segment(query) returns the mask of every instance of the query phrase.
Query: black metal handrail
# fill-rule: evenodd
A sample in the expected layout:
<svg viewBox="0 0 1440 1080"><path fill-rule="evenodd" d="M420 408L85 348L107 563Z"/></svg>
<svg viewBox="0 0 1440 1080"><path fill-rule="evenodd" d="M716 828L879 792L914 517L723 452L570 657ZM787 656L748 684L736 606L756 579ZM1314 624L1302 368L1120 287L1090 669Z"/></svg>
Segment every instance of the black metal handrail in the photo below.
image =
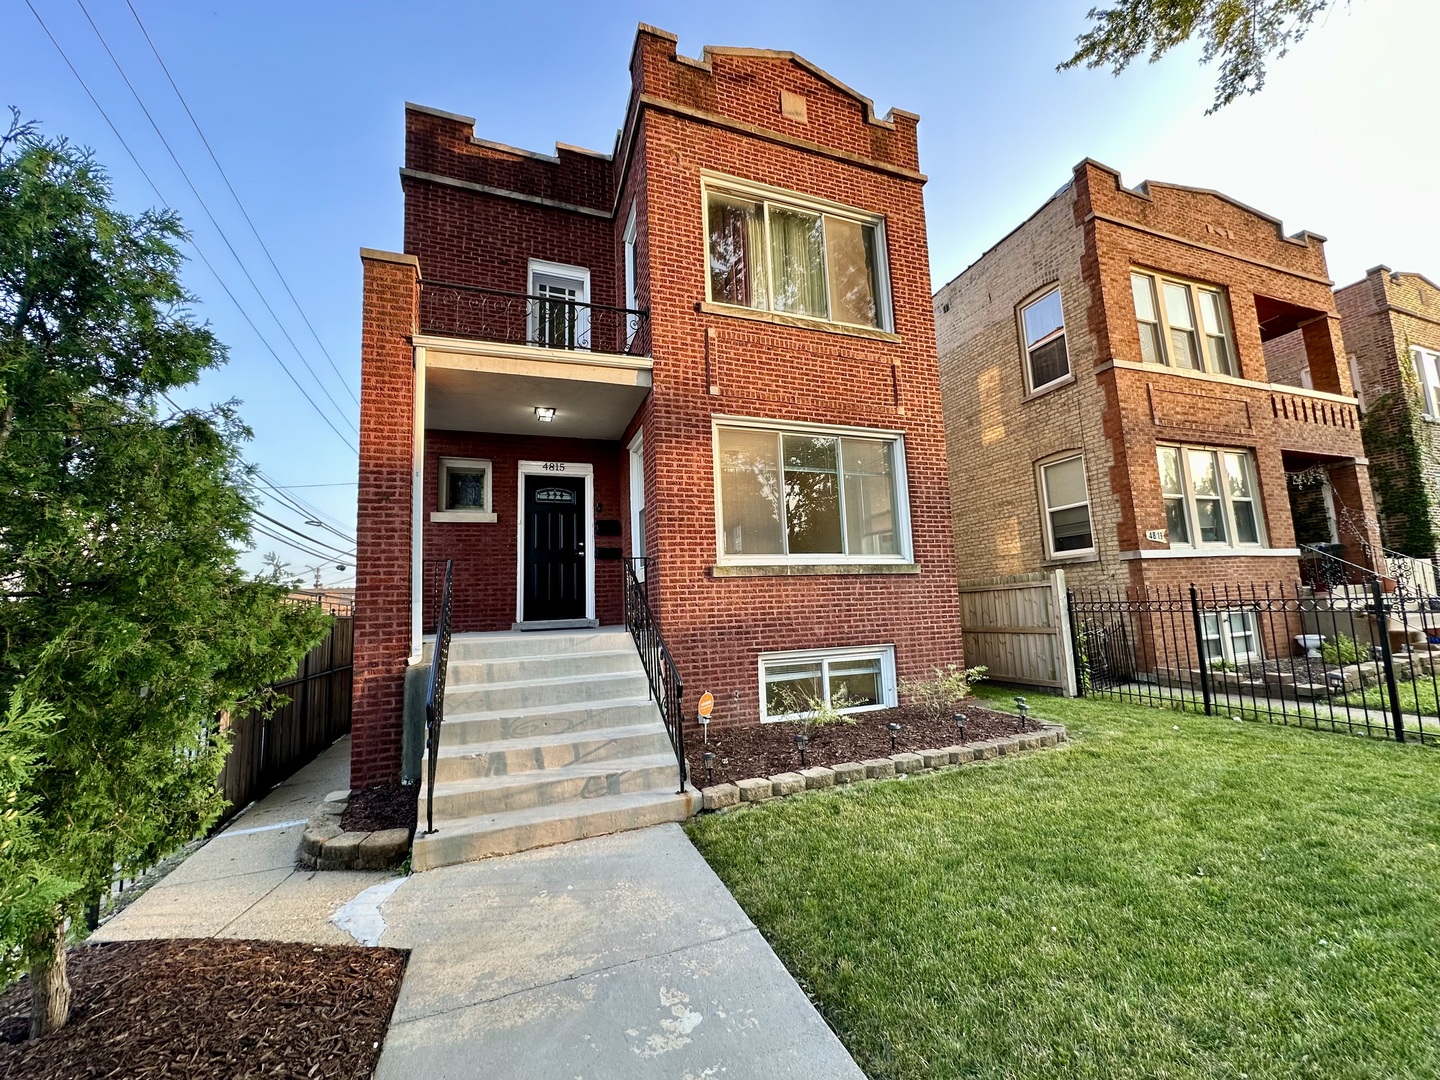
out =
<svg viewBox="0 0 1440 1080"><path fill-rule="evenodd" d="M1301 544L1300 570L1302 583L1311 587L1329 591L1346 586L1368 586L1372 580L1380 577L1374 569L1343 559L1329 549L1340 545L1321 545Z"/></svg>
<svg viewBox="0 0 1440 1080"><path fill-rule="evenodd" d="M421 327L425 333L533 346L620 355L647 356L650 351L649 311L603 305L447 282L421 280Z"/></svg>
<svg viewBox="0 0 1440 1080"><path fill-rule="evenodd" d="M452 590L453 562L446 560L443 589L425 704L427 764L427 827L425 836L436 832L433 822L433 798L438 756L440 731L444 716L444 702L449 650L451 638Z"/></svg>
<svg viewBox="0 0 1440 1080"><path fill-rule="evenodd" d="M688 767L685 754L682 711L683 683L649 603L648 584L652 574L637 574L637 565L645 566L644 556L625 560L625 621L639 652L649 685L651 698L656 702L676 756L679 773L679 793L684 794L688 777Z"/></svg>

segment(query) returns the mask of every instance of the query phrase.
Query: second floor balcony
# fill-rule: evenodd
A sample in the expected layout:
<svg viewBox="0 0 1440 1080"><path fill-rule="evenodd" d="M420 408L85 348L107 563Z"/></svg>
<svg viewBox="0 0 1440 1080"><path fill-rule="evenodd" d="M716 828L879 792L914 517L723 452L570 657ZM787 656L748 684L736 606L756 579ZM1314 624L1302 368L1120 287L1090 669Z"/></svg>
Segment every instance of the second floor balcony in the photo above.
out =
<svg viewBox="0 0 1440 1080"><path fill-rule="evenodd" d="M561 294L528 294L441 281L421 280L420 325L423 334L559 350L646 358L650 353L650 323L648 311L583 302Z"/></svg>

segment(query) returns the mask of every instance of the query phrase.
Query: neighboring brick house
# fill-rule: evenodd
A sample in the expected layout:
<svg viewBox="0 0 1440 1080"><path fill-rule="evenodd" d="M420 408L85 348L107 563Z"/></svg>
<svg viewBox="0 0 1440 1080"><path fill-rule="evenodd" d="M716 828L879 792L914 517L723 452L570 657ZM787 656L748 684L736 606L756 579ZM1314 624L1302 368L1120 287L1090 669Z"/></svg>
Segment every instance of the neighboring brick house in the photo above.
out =
<svg viewBox="0 0 1440 1080"><path fill-rule="evenodd" d="M407 105L404 254L365 251L352 782L357 786L398 776L405 677L433 620L436 567L454 560L456 632L620 623L626 560L643 556L650 601L686 685L687 713L702 691L715 695L715 727L764 720L789 689L822 694L844 687L860 707L893 705L900 681L961 658L949 491L929 282L926 228L913 113L876 114L870 101L792 53L709 47L698 61L677 54L675 36L641 25L631 58L632 92L612 156L560 145L548 156L477 139L472 118Z"/></svg>
<svg viewBox="0 0 1440 1080"><path fill-rule="evenodd" d="M1335 291L1335 296L1362 413L1362 430L1380 512L1381 528L1387 547L1416 558L1434 558L1440 533L1440 449L1436 425L1440 423L1440 287L1420 274L1391 271L1387 266L1376 266L1359 281Z"/></svg>
<svg viewBox="0 0 1440 1080"><path fill-rule="evenodd" d="M1087 159L1055 197L934 296L950 462L957 560L965 580L1064 568L1070 584L1141 588L1158 585L1246 583L1293 586L1300 573L1289 491L1293 481L1325 480L1336 508L1344 557L1362 563L1376 528L1358 417L1320 236L1286 235L1279 221L1215 192L1156 182L1126 189L1116 171ZM1281 381L1267 363L1267 343L1292 334L1309 367L1311 388Z"/></svg>

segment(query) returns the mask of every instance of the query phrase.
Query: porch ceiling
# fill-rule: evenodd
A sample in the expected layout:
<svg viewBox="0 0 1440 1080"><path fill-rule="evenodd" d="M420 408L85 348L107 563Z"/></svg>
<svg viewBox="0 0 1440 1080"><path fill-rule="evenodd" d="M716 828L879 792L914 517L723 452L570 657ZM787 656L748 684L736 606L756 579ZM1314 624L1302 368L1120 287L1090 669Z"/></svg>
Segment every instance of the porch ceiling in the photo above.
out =
<svg viewBox="0 0 1440 1080"><path fill-rule="evenodd" d="M524 347L492 347L446 342L426 345L425 424L426 428L588 439L619 440L651 387L650 360L643 358L624 358ZM553 422L539 422L534 412L538 406L555 409Z"/></svg>

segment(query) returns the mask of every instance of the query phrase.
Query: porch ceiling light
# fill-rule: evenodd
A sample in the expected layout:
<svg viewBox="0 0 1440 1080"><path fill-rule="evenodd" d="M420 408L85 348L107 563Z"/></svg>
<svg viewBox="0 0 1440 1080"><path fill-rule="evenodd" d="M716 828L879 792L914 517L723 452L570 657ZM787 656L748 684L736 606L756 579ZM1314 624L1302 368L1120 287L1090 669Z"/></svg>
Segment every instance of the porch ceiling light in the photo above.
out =
<svg viewBox="0 0 1440 1080"><path fill-rule="evenodd" d="M534 410L535 417L538 421L548 423L554 420L556 410L552 407L541 407L537 406Z"/></svg>

